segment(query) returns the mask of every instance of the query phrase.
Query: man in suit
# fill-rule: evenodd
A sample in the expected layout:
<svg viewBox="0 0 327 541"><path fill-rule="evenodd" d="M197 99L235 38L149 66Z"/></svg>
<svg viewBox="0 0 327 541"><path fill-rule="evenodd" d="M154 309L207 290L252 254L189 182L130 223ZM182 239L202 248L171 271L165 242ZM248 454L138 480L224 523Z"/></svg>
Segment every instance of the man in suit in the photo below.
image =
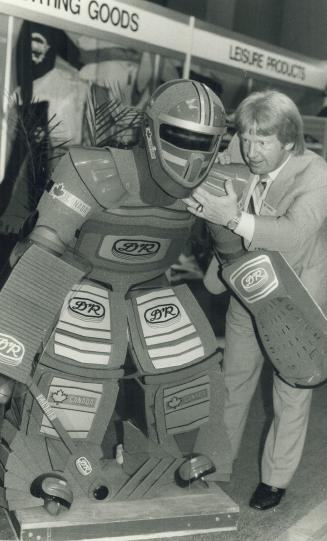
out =
<svg viewBox="0 0 327 541"><path fill-rule="evenodd" d="M207 220L213 233L222 226L233 231L242 243L246 251L265 250L272 254L280 252L281 256L300 279L303 285L322 308L327 307L327 238L324 225L327 215L327 164L323 159L305 148L301 116L295 104L285 95L275 90L253 93L243 100L236 112L235 118L242 156L251 173L239 202L230 179L225 184L225 195L216 198L203 187L197 188L187 202L190 212ZM300 462L307 429L312 393L312 389L292 386L274 373L273 384L274 418L265 442L261 466L261 480L250 501L250 506L262 511L278 505ZM252 397L257 386L263 363L262 348L257 338L255 321L249 310L236 297L232 295L226 318L226 343L224 359L225 382L226 386L225 420L235 459L237 455Z"/></svg>

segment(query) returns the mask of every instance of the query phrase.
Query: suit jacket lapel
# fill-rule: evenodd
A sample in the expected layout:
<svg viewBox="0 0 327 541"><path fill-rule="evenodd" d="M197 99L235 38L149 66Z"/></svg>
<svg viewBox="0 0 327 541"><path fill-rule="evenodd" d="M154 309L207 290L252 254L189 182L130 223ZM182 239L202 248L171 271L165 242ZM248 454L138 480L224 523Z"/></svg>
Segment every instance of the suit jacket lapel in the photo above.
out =
<svg viewBox="0 0 327 541"><path fill-rule="evenodd" d="M302 162L303 170L314 158L314 154L310 153L306 153L301 156L296 156L292 155L273 182L269 190L266 198L266 202L274 208L276 209L283 198L289 187L291 187L294 181L294 179L301 169L301 160Z"/></svg>
<svg viewBox="0 0 327 541"><path fill-rule="evenodd" d="M292 154L290 158L282 169L272 184L266 198L266 202L270 205L275 208L283 197L285 192L292 183L298 167L296 169L296 161Z"/></svg>

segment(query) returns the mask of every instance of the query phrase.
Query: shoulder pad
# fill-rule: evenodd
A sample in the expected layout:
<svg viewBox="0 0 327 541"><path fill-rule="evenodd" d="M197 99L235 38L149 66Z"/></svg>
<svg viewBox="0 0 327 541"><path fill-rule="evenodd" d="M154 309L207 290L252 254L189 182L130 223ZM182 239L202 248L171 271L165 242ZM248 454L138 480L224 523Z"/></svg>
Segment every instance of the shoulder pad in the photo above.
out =
<svg viewBox="0 0 327 541"><path fill-rule="evenodd" d="M105 148L79 147L72 147L70 150L70 155L75 168L83 181L101 207L109 208L122 199L126 192L121 180L112 154L109 149Z"/></svg>
<svg viewBox="0 0 327 541"><path fill-rule="evenodd" d="M245 164L238 163L236 164L228 164L224 165L220 164L214 164L202 186L208 191L214 194L220 195L225 194L225 180L232 179L234 189L239 196L243 191L251 173L249 169Z"/></svg>
<svg viewBox="0 0 327 541"><path fill-rule="evenodd" d="M317 164L322 165L325 170L326 168L326 162L324 158L315 152L309 149L305 149L304 153L300 156L296 156L297 160L298 163L302 163L304 168L305 167L306 167L312 163L314 166L319 165Z"/></svg>

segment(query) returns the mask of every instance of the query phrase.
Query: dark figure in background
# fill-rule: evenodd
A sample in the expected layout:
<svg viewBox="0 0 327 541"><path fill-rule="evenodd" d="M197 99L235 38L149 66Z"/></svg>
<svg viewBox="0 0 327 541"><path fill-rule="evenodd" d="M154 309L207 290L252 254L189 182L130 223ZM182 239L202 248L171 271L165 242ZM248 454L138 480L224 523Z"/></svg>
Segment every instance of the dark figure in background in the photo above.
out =
<svg viewBox="0 0 327 541"><path fill-rule="evenodd" d="M83 65L80 50L64 31L53 27L30 21L23 21L16 47L16 56L17 84L21 88L22 102L27 103L31 101L33 94L33 81L43 76L54 68L57 56L59 56L69 64L79 70Z"/></svg>
<svg viewBox="0 0 327 541"><path fill-rule="evenodd" d="M12 133L11 148L6 166L5 173L0 186L0 241L1 255L0 268L4 265L17 239L19 229L26 218L36 207L40 196L44 189L47 176L50 156L48 101L33 101L33 82L54 68L57 54L78 70L82 65L79 49L67 35L64 31L38 23L27 21L23 21L18 37L16 47L16 81L20 93L13 100L9 126ZM3 269L4 276L7 269Z"/></svg>
<svg viewBox="0 0 327 541"><path fill-rule="evenodd" d="M204 85L188 80L176 80L162 85L153 95L145 113L141 145L130 150L107 148L73 148L64 156L55 170L39 203L37 220L31 232L14 250L11 260L14 267L0 295L0 371L2 375L2 401L11 400L13 381L17 382L8 412L3 424L1 449L7 451L4 497L10 510L44 505L54 515L75 499L88 497L93 502L154 495L170 482L188 483L199 477L216 480L229 478L230 469L230 448L222 421L224 393L220 361L213 330L186 285L170 287L165 274L184 246L194 221L181 200L205 179L214 162L225 127L225 113L220 99ZM124 424L123 467L101 447L116 404L119 386L125 387L131 421ZM10 306L10 318L5 308Z"/></svg>
<svg viewBox="0 0 327 541"><path fill-rule="evenodd" d="M208 220L226 283L233 291L227 315L224 371L227 394L224 417L235 459L237 455L251 400L257 385L263 363L263 351L261 341L276 370L273 380L274 417L265 443L261 466L261 481L249 503L253 508L264 510L278 505L300 462L307 429L313 387L327 380L327 321L317 303L326 308L327 296L327 239L324 224L327 217L327 164L322 158L305 148L301 116L295 104L285 95L276 91L252 93L238 107L235 118L243 158L251 173L241 189L239 199L235 191L236 179L227 181L218 197L199 186L187 202L191 212Z"/></svg>

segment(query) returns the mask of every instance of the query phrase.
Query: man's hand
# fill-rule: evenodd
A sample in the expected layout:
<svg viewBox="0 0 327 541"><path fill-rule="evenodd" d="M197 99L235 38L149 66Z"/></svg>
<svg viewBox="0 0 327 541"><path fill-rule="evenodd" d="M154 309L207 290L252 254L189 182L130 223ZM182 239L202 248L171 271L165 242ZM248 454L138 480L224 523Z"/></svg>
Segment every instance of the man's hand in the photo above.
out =
<svg viewBox="0 0 327 541"><path fill-rule="evenodd" d="M236 216L238 212L237 197L232 184L232 180L228 179L225 183L225 187L226 195L219 196L208 192L205 188L200 186L194 190L191 197L183 200L190 212L195 215L217 225L221 225L225 226L230 220Z"/></svg>

